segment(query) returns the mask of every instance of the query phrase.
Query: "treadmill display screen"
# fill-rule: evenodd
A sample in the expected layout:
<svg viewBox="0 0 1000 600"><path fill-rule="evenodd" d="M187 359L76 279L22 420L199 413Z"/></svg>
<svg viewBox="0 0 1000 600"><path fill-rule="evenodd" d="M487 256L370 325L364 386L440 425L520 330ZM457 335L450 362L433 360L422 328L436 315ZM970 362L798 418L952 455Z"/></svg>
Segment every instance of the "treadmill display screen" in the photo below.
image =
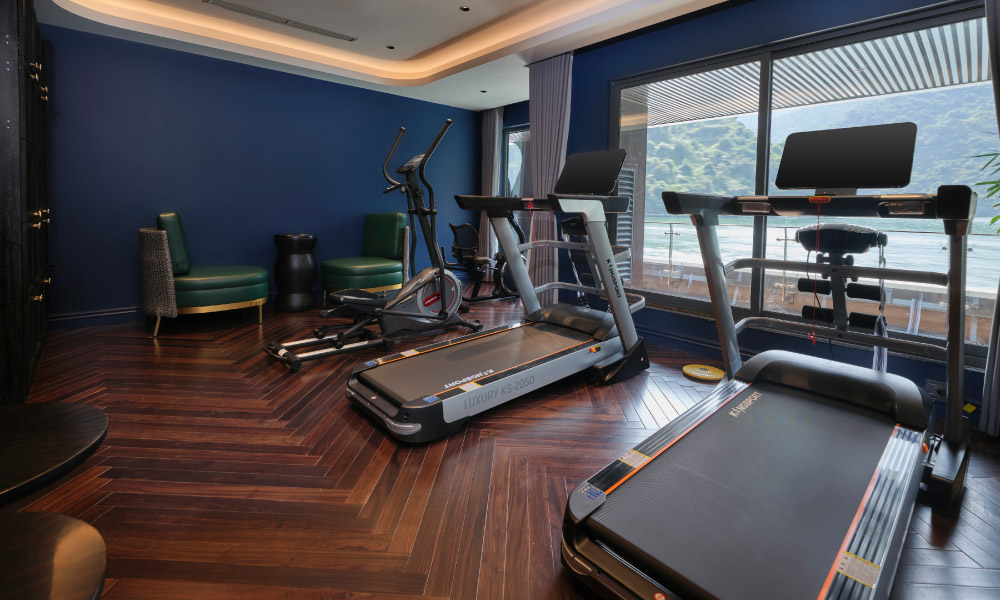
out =
<svg viewBox="0 0 1000 600"><path fill-rule="evenodd" d="M775 183L779 189L900 188L909 185L917 130L915 123L905 122L893 124L793 133L786 140Z"/></svg>
<svg viewBox="0 0 1000 600"><path fill-rule="evenodd" d="M573 154L569 156L557 182L554 190L556 194L572 195L576 194L599 195L607 195L616 187L619 174L627 152L623 149L608 150Z"/></svg>

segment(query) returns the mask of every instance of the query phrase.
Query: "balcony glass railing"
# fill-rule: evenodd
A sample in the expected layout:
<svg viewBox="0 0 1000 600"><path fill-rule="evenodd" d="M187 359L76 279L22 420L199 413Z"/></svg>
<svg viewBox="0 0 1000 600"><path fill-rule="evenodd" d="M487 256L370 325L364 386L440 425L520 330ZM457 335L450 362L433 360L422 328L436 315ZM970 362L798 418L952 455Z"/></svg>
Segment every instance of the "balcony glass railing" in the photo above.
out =
<svg viewBox="0 0 1000 600"><path fill-rule="evenodd" d="M664 219L646 219L642 268L634 270L632 287L669 296L705 300L709 299L696 233L690 222ZM983 224L970 234L966 294L966 323L967 343L987 346L996 298L997 273L1000 268L1000 239ZM891 330L913 334L943 338L946 330L945 314L946 296L944 287L887 281L885 316ZM946 237L940 232L900 228L891 230L878 228L889 236L886 254L888 268L946 272ZM811 276L805 268L800 271L768 271L765 275L762 303L763 311L800 315L802 306L814 304L812 292L798 292L798 278ZM723 261L752 256L752 224L724 221L717 229ZM805 261L808 254L794 238L795 230L802 224L774 225L768 224L767 257L774 259ZM750 307L750 271L728 273L727 282L734 306ZM877 312L877 302L848 299L848 310L873 314ZM859 265L878 266L877 251L855 256ZM819 295L819 305L825 307L832 306L831 297ZM876 279L862 283L878 284Z"/></svg>

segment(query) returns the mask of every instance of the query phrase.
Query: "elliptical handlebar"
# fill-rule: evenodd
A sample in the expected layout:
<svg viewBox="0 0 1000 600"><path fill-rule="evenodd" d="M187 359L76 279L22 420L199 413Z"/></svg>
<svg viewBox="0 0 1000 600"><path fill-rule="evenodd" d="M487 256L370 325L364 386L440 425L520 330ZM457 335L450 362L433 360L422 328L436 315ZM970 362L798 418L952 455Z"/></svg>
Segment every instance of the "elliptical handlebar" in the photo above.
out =
<svg viewBox="0 0 1000 600"><path fill-rule="evenodd" d="M507 220L510 224L515 232L516 236L518 240L521 245L525 244L527 240L522 228L521 228L514 217L513 212L508 214Z"/></svg>
<svg viewBox="0 0 1000 600"><path fill-rule="evenodd" d="M428 244L428 249L431 254L432 262L436 263L438 270L439 289L441 293L441 317L445 316L446 307L450 305L445 287L444 262L443 254L438 252L437 243L436 218L436 205L433 187L425 177L424 170L427 162L452 124L452 119L446 119L445 123L421 159L418 169L419 178L427 189L428 195L428 204L426 210L430 217L430 232L433 243ZM437 261L433 260L433 254L437 254Z"/></svg>
<svg viewBox="0 0 1000 600"><path fill-rule="evenodd" d="M427 184L423 174L426 163L433 153L447 131L453 123L452 119L447 119L445 123L432 143L421 159L419 166L419 170L420 178L426 186Z"/></svg>
<svg viewBox="0 0 1000 600"><path fill-rule="evenodd" d="M392 185L384 190L383 193L388 193L396 189L401 188L404 184L395 180L389 175L388 166L397 149L406 130L406 127L400 127L398 134L383 164L382 170L385 178Z"/></svg>
<svg viewBox="0 0 1000 600"><path fill-rule="evenodd" d="M429 207L432 212L435 208L434 194L433 188L426 179L424 174L425 166L427 162L446 133L453 123L452 119L446 119L444 124L428 149L424 154L419 164L418 172L420 180L424 184L428 191L429 197Z"/></svg>

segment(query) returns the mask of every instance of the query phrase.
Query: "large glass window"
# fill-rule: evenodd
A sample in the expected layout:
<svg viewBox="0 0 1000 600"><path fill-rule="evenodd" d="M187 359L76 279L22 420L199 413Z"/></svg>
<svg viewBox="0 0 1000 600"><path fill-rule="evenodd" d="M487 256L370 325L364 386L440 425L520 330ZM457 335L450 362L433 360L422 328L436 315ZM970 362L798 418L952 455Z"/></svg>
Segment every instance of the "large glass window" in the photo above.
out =
<svg viewBox="0 0 1000 600"><path fill-rule="evenodd" d="M708 299L708 294L697 238L688 219L668 215L661 200L661 191L668 190L696 193L743 195L754 193L757 144L757 115L760 63L756 61L627 88L622 92L620 106L620 144L627 152L625 168L635 171L632 286L685 298ZM750 252L753 220L747 217L724 218L719 230L724 258L731 259ZM750 294L748 274L732 273L728 282L734 304L747 305Z"/></svg>
<svg viewBox="0 0 1000 600"><path fill-rule="evenodd" d="M758 61L620 88L620 145L632 154L638 130L643 132L645 154L637 159L647 206L635 218L636 242L634 270L644 275L632 283L666 304L686 302L675 298L706 297L684 284L684 277L697 281L702 263L696 237L688 221L667 217L659 193L666 190L736 195L764 191L770 194L802 194L801 190L779 191L773 183L787 135L796 132L909 121L918 124L917 142L910 185L901 189L859 190L859 194L934 193L941 184L967 184L980 194L980 202L969 243L967 297L969 343L987 345L1000 269L1000 245L989 225L993 201L984 201L985 187L973 184L987 178L981 169L987 160L976 156L1000 149L988 60L988 47L983 19L967 19L879 37L874 33L841 45L811 49L807 46L758 55L760 61L771 61L770 78L760 79ZM947 241L939 221L850 220L888 233L885 257L889 268L947 271ZM897 283L887 289L886 317L891 329L917 335L944 336L944 293L941 288ZM759 306L749 306L749 272L736 282L737 302L755 312L799 313L813 296L796 292L796 282L804 273L769 272L763 281ZM769 217L764 235L767 259L806 260L807 254L794 239L797 227L815 223L817 219ZM755 229L749 221L724 220L718 231L724 261L751 255ZM760 110L769 111L770 128L768 145L757 148L757 123ZM849 310L875 313L874 302L850 301ZM878 266L877 253L856 256L857 265ZM770 103L759 104L760 85L772 87ZM769 168L758 175L755 166L766 158Z"/></svg>

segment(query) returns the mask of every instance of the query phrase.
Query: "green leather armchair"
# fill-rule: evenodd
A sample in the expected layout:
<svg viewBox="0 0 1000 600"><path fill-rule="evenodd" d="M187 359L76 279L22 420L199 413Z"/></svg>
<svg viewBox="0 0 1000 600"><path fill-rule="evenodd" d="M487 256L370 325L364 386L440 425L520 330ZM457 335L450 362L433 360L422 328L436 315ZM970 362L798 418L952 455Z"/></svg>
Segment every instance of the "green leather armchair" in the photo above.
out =
<svg viewBox="0 0 1000 600"><path fill-rule="evenodd" d="M262 309L269 292L267 270L256 266L234 265L192 267L182 222L178 212L168 212L157 215L157 228L139 229L142 266L143 308L148 315L156 317L153 336L157 336L162 316L172 318L180 314L203 313L258 306L258 323L262 322Z"/></svg>
<svg viewBox="0 0 1000 600"><path fill-rule="evenodd" d="M361 289L374 292L401 288L409 270L409 228L406 224L406 213L372 213L366 215L361 256L329 259L321 262L321 275L324 293L324 304L327 292L342 289Z"/></svg>

